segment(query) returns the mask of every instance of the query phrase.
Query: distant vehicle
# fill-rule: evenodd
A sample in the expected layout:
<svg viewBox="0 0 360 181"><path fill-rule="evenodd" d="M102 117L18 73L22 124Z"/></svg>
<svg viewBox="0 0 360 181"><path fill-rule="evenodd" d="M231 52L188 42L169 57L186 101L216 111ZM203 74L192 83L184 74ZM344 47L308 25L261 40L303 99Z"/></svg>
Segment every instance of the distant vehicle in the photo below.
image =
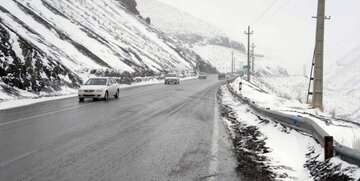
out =
<svg viewBox="0 0 360 181"><path fill-rule="evenodd" d="M223 73L219 73L218 76L218 80L222 80L226 79L226 75Z"/></svg>
<svg viewBox="0 0 360 181"><path fill-rule="evenodd" d="M131 85L132 81L132 79L128 77L116 77L114 78L118 85L123 84Z"/></svg>
<svg viewBox="0 0 360 181"><path fill-rule="evenodd" d="M94 100L101 99L105 99L103 100L108 101L111 96L114 96L117 100L119 96L119 88L118 84L115 79L111 78L107 78L106 77L102 78L91 78L85 82L84 86L83 84L78 91L79 102L83 102L85 98L91 98Z"/></svg>
<svg viewBox="0 0 360 181"><path fill-rule="evenodd" d="M180 84L180 79L176 73L173 73L165 75L165 79L164 83L167 84Z"/></svg>
<svg viewBox="0 0 360 181"><path fill-rule="evenodd" d="M204 73L200 73L198 77L198 79L207 79L207 75L203 74Z"/></svg>

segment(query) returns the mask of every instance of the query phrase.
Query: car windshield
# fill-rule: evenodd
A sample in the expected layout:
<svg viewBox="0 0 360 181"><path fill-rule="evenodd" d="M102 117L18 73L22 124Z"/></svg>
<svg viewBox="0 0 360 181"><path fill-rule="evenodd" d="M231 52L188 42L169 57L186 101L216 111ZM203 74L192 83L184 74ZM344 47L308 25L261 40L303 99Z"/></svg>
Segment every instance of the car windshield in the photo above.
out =
<svg viewBox="0 0 360 181"><path fill-rule="evenodd" d="M177 77L177 75L175 74L167 74L166 77Z"/></svg>
<svg viewBox="0 0 360 181"><path fill-rule="evenodd" d="M87 85L106 85L107 81L107 79L90 79L84 84Z"/></svg>

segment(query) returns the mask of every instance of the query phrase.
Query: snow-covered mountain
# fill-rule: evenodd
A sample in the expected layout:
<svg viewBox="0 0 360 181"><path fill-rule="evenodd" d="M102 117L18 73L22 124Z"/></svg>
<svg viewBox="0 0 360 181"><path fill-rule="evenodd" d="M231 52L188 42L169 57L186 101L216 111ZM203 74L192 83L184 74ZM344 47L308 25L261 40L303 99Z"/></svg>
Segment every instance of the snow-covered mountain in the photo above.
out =
<svg viewBox="0 0 360 181"><path fill-rule="evenodd" d="M325 68L324 85L324 96L323 101L325 112L339 118L347 119L356 122L360 122L360 72L360 52L353 52L353 54L340 60L335 64L330 64ZM257 64L257 80L259 81L274 93L281 97L298 100L304 103L306 102L307 91L309 80L308 76L300 75L288 75L283 68L275 68L275 65L266 65L265 62L270 62L267 57L261 64Z"/></svg>
<svg viewBox="0 0 360 181"><path fill-rule="evenodd" d="M94 0L5 0L0 2L0 34L1 38L0 47L0 89L8 90L12 87L34 92L45 91L53 91L64 86L77 86L91 70L102 70L107 69L138 74L145 73L150 74L166 70L175 71L193 71L199 62L203 62L196 53L178 45L176 38L172 38L151 26L142 18L134 0L106 0L102 1ZM15 92L6 91L10 94Z"/></svg>
<svg viewBox="0 0 360 181"><path fill-rule="evenodd" d="M347 56L343 58L336 62L336 64L330 66L326 72L324 87L325 89L325 105L328 110L339 116L350 119L360 122L360 72L360 53L358 49Z"/></svg>
<svg viewBox="0 0 360 181"><path fill-rule="evenodd" d="M153 25L159 29L169 34L179 40L182 45L191 49L214 66L220 71L230 71L232 52L236 57L237 65L241 65L245 60L243 55L245 52L245 46L241 43L232 40L224 33L216 27L174 7L163 3L157 0L142 0L138 2L139 9L144 15L150 17Z"/></svg>
<svg viewBox="0 0 360 181"><path fill-rule="evenodd" d="M152 23L157 27L163 31L173 35L179 35L183 34L185 35L192 34L204 36L206 37L225 36L218 28L203 21L195 17L176 8L161 2L157 0L138 0L138 7L142 14L151 18Z"/></svg>

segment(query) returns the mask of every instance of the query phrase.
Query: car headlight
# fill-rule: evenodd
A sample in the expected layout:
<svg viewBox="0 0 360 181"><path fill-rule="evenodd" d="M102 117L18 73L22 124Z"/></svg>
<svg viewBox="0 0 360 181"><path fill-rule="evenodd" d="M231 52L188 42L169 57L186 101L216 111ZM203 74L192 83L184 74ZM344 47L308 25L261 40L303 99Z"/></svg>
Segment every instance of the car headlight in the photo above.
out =
<svg viewBox="0 0 360 181"><path fill-rule="evenodd" d="M102 89L98 89L98 90L95 91L97 92L103 92L103 90Z"/></svg>

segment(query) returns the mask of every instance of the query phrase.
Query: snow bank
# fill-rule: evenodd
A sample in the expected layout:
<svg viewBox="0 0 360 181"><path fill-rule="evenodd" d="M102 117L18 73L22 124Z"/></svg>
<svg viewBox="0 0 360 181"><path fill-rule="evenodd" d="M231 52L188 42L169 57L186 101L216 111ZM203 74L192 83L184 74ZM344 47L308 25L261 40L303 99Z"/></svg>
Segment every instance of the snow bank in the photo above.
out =
<svg viewBox="0 0 360 181"><path fill-rule="evenodd" d="M291 129L287 129L276 123L272 122L267 124L261 121L255 114L250 111L248 106L235 101L231 94L224 88L223 89L224 94L223 99L223 104L231 106L236 113L239 121L248 125L252 125L258 127L260 132L266 137L265 141L267 146L271 148L270 152L265 155L270 158L271 158L271 162L269 164L273 167L279 168L274 170L282 174L286 173L289 177L284 179L278 178L278 180L311 180L310 177L311 177L307 169L303 166L306 161L306 153L308 152L308 148L311 146L321 147L310 137L302 134L296 131Z"/></svg>
<svg viewBox="0 0 360 181"><path fill-rule="evenodd" d="M264 86L262 86L263 88L254 83L250 83L246 81L241 78L237 79L231 83L231 86L236 90L238 94L242 94L243 96L247 97L251 100L264 107L268 107L274 110L299 109L304 109L308 108L308 106L300 103L298 100L290 99L287 98L289 97L280 97L274 94ZM241 91L239 91L239 84L241 81L243 85Z"/></svg>
<svg viewBox="0 0 360 181"><path fill-rule="evenodd" d="M269 125L267 121L261 120L255 114L251 112L248 106L235 101L228 91L225 95L223 100L225 104L232 106L234 110L236 110L238 119L242 122L251 125L257 126L267 139L266 142L269 147L273 149L269 155L274 159L272 164L274 164L290 166L295 172L284 170L290 175L299 179L292 178L289 180L313 180L312 176L309 175L309 171L304 168L304 163L309 164L309 157L307 153L314 149L315 150L312 154L316 159L318 164L323 165L317 169L319 169L323 166L332 171L331 173L322 173L324 174L328 174L335 178L340 177L337 173L340 173L355 179L359 179L360 175L360 169L355 165L350 164L336 157L330 160L328 164L323 162L323 150L319 144L311 137L291 129L283 127L279 124L270 121ZM307 117L313 120L331 135L340 143L353 148L359 148L359 139L360 127L351 123L347 123L339 121L329 122L322 119L315 118L307 113L302 114L303 109L299 109L298 112L294 112L295 108L287 108L283 106L281 107L276 107L273 109L289 114L300 115L304 117ZM281 102L283 98L278 98L274 95L270 95L263 90L250 83L243 81L243 91L240 92L245 96L250 95L248 98L258 100L256 103L262 106L266 105L271 106L281 106ZM292 105L286 102L285 101L283 105ZM235 87L239 84L231 84L231 86ZM292 111L280 110L285 108ZM238 79L238 83L241 79L241 78Z"/></svg>
<svg viewBox="0 0 360 181"><path fill-rule="evenodd" d="M239 93L253 101L255 101L258 105L288 114L296 115L300 115L304 117L307 117L313 120L320 126L336 139L339 143L343 144L351 148L357 149L359 148L358 143L360 139L360 126L355 124L334 119L332 119L331 115L325 114L321 114L316 110L312 109L306 104L301 103L299 100L288 97L284 98L279 96L275 94L270 90L265 90L257 86L260 85L266 89L266 86L263 86L259 81L253 81L257 83L250 83L239 78L230 84ZM243 83L242 91L241 92L238 90L239 82ZM322 117L317 118L316 114Z"/></svg>

